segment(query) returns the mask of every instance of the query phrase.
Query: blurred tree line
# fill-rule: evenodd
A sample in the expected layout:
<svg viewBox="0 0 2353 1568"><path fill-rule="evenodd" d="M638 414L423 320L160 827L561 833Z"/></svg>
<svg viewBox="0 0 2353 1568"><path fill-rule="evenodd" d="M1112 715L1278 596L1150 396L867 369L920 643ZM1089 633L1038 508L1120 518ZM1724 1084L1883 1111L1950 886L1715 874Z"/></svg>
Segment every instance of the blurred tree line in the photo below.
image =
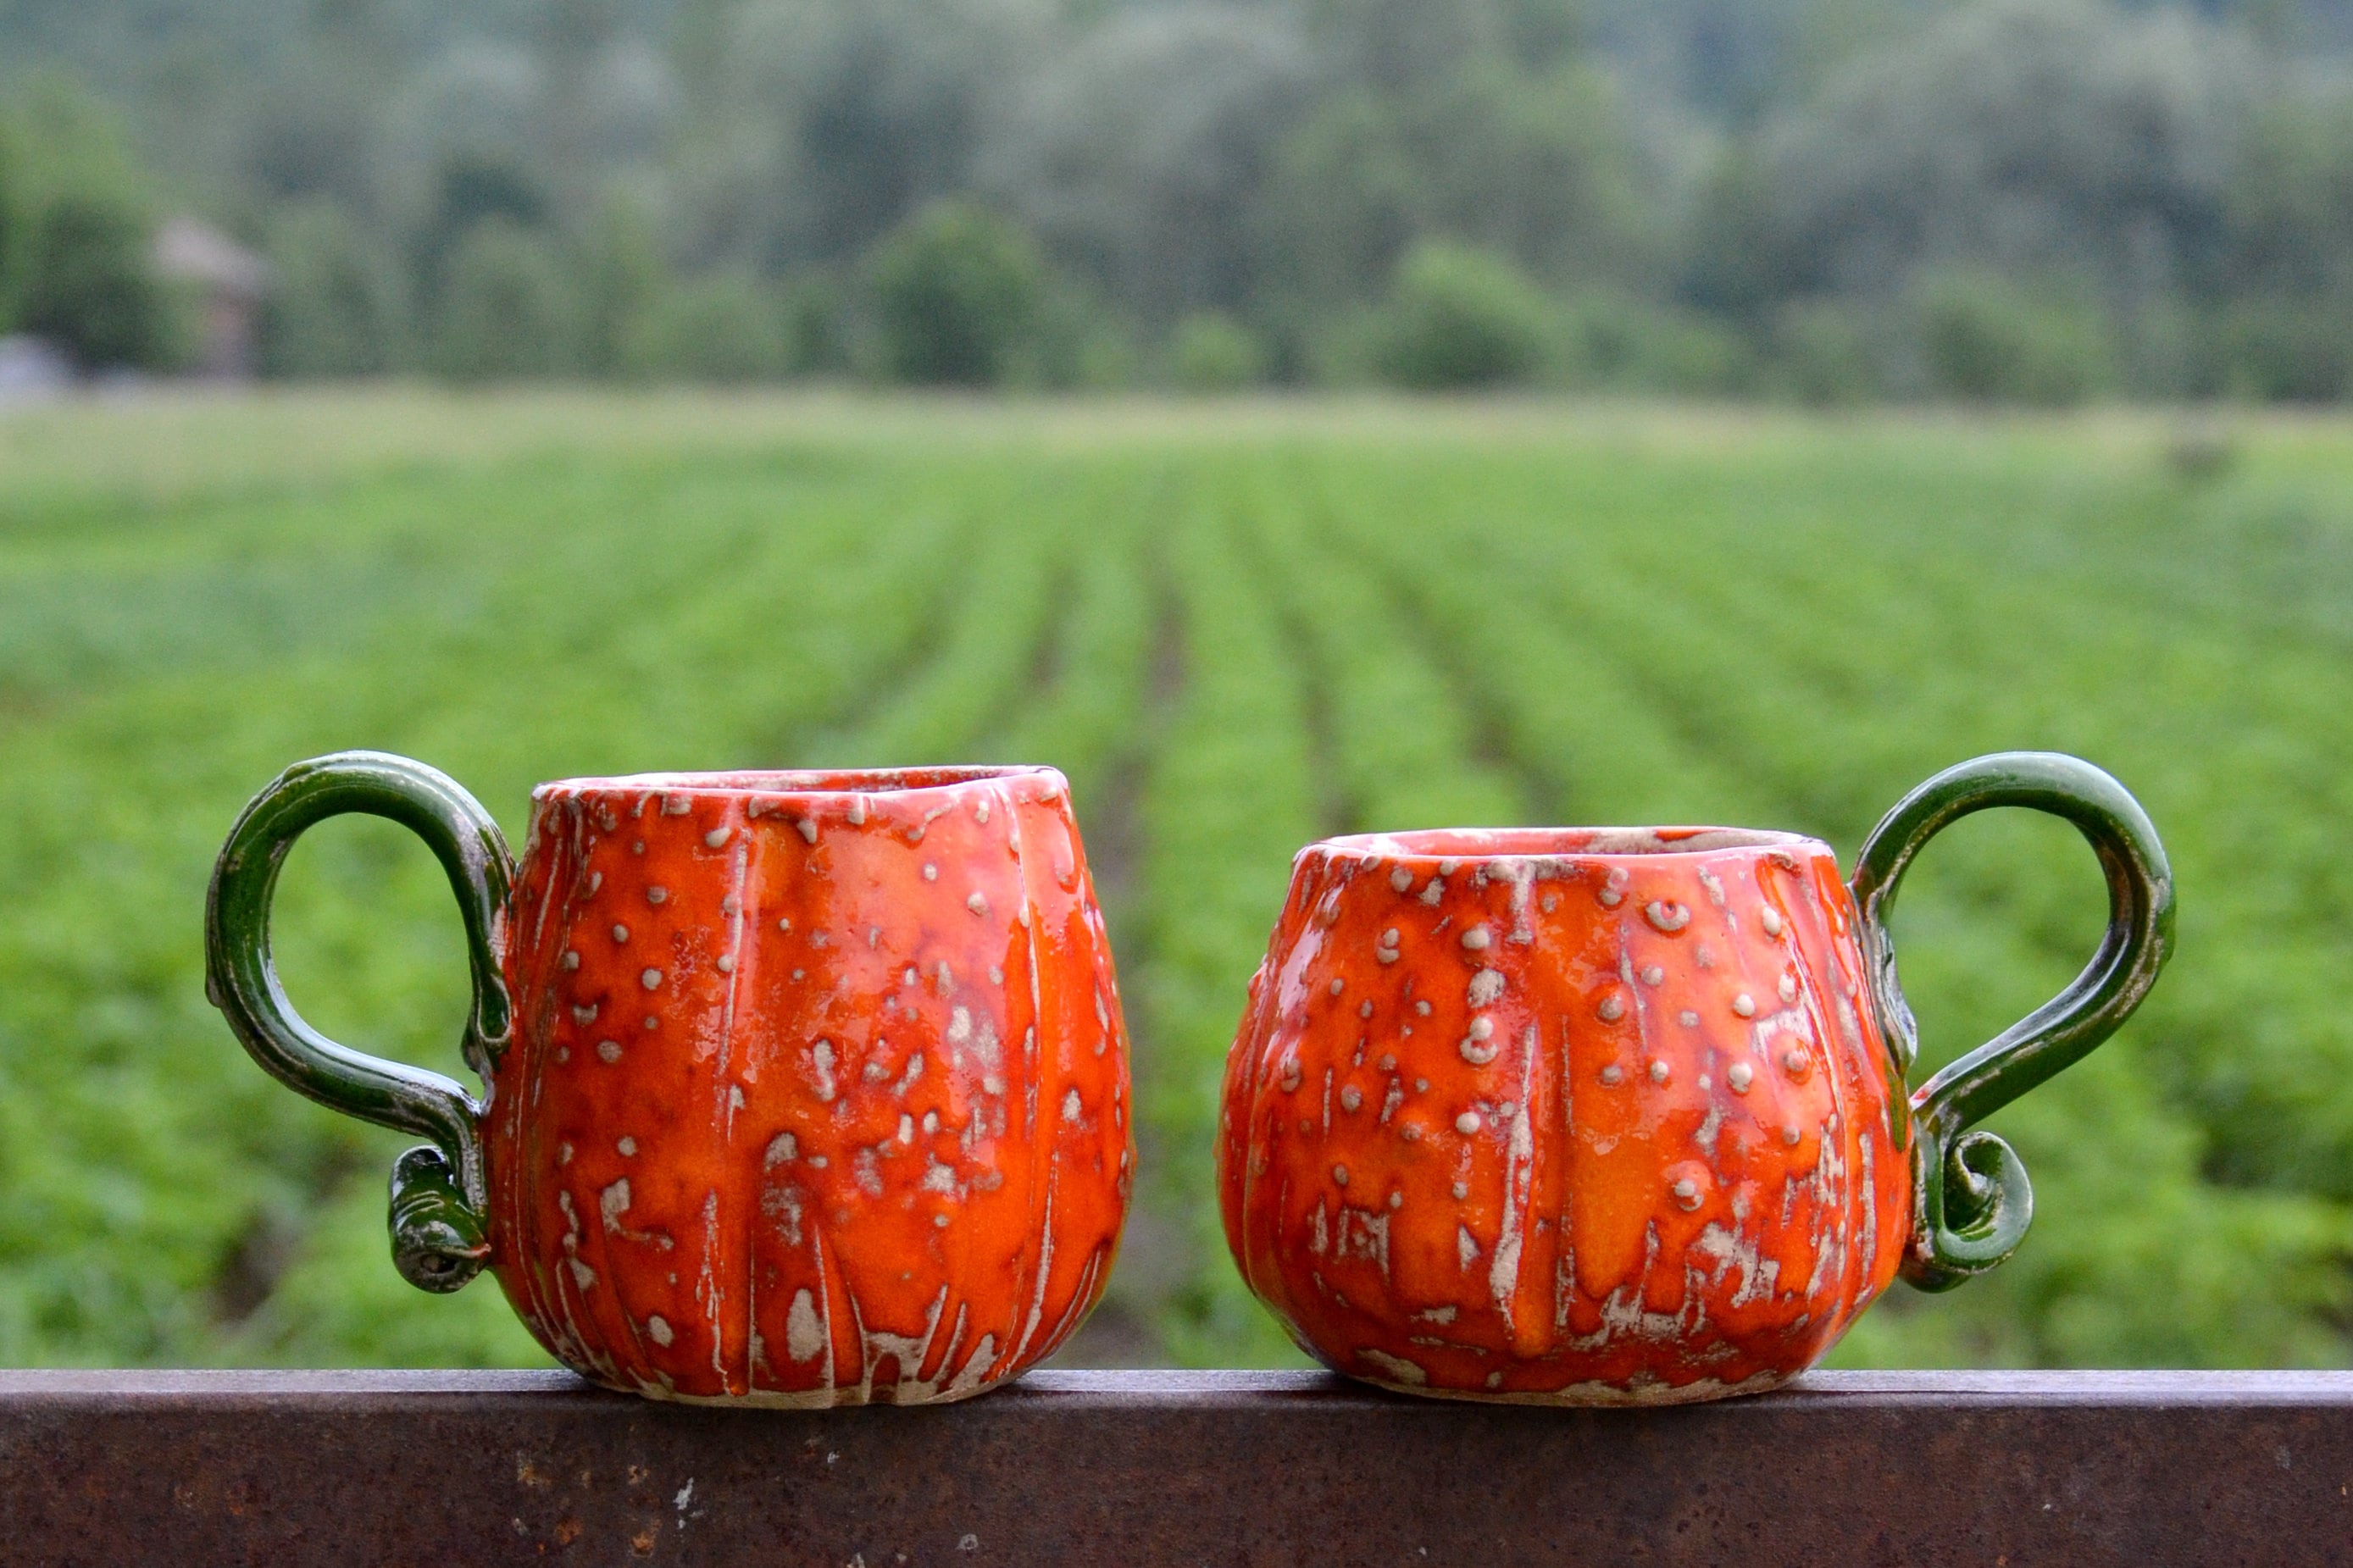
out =
<svg viewBox="0 0 2353 1568"><path fill-rule="evenodd" d="M2333 400L2353 392L2353 0L0 0L0 322L56 338L86 364L170 363L174 311L140 267L139 231L164 208L199 212L260 250L276 270L260 349L269 374L327 377L423 371L463 381L550 376L746 382L833 374L960 384L1239 386L1260 383L1595 386L1840 400L1931 396L2061 403L2104 395Z"/></svg>

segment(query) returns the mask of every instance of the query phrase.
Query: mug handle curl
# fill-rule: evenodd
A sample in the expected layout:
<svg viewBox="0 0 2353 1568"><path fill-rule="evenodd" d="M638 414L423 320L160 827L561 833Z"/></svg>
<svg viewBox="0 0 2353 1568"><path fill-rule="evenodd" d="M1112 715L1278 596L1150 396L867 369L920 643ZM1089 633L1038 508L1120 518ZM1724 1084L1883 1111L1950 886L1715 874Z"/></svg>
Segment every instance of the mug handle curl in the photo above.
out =
<svg viewBox="0 0 2353 1568"><path fill-rule="evenodd" d="M487 1183L479 1122L484 1108L459 1083L440 1074L367 1056L327 1039L299 1016L280 984L270 953L270 912L280 868L301 834L329 817L355 812L385 817L417 833L444 866L462 914L475 994L463 1040L464 1058L487 1080L511 1037L512 1007L498 953L513 867L500 828L472 796L448 777L419 763L381 752L348 752L294 764L252 801L236 824L216 864L208 896L206 924L207 994L256 1061L280 1081L313 1100L359 1119L432 1140L402 1154L392 1174L390 1217L395 1266L408 1282L433 1292L455 1291L477 1274L489 1257Z"/></svg>
<svg viewBox="0 0 2353 1568"><path fill-rule="evenodd" d="M2101 945L2064 991L1990 1041L1948 1065L1910 1099L1917 1135L1913 1151L1913 1237L1902 1267L1906 1281L1927 1291L1944 1290L2005 1262L2022 1239L2031 1219L2032 1194L2023 1164L2004 1140L1970 1127L2087 1055L2117 1029L2144 999L2171 952L2174 917L2172 879L2165 851L2146 813L2116 779L2091 763L2059 753L2021 752L1985 756L1950 767L1915 788L1884 816L1865 842L1850 885L1861 914L1861 943L1882 1025L1899 1069L1908 1070L1916 1053L1916 1026L1901 989L1888 920L1904 871L1928 840L1955 820L1991 806L2025 806L2063 817L2079 828L2096 854L2109 888L2110 915Z"/></svg>

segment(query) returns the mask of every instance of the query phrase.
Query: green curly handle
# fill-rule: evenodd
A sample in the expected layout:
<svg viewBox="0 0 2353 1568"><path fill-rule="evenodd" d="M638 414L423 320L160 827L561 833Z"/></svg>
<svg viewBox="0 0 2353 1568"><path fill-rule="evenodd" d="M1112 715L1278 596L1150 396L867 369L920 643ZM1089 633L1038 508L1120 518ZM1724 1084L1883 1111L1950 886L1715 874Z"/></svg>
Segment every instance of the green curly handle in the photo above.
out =
<svg viewBox="0 0 2353 1568"><path fill-rule="evenodd" d="M487 1180L479 1125L483 1108L460 1083L437 1073L376 1058L334 1043L302 1021L280 984L269 948L270 910L282 863L303 831L330 817L353 812L383 816L414 830L443 863L463 918L475 994L463 1040L464 1059L487 1079L510 1039L512 1010L499 956L512 866L504 837L483 808L454 781L422 763L379 752L350 752L295 764L250 802L233 829L214 870L206 917L207 994L257 1063L298 1093L362 1120L428 1138L429 1145L410 1150L397 1161L392 1178L390 1220L395 1265L410 1283L438 1293L459 1289L489 1258Z"/></svg>
<svg viewBox="0 0 2353 1568"><path fill-rule="evenodd" d="M1859 855L1851 887L1862 916L1861 942L1884 1033L1899 1069L1908 1070L1916 1054L1916 1026L1898 981L1894 945L1886 926L1902 877L1917 852L1941 829L1973 812L1998 806L2025 806L2064 817L2081 831L2098 857L2109 889L2110 916L2101 944L2084 968L2062 993L1993 1039L1947 1066L1911 1098L1918 1135L1913 1150L1913 1237L1902 1268L1906 1281L1925 1290L1944 1290L2004 1262L2021 1242L2032 1217L2032 1190L2022 1163L2006 1142L1969 1128L2085 1056L2112 1035L2140 1005L2171 952L2174 914L2172 877L2162 845L2143 809L2113 776L2087 763L2056 752L2009 752L1981 757L1948 769L1913 790L1875 827Z"/></svg>

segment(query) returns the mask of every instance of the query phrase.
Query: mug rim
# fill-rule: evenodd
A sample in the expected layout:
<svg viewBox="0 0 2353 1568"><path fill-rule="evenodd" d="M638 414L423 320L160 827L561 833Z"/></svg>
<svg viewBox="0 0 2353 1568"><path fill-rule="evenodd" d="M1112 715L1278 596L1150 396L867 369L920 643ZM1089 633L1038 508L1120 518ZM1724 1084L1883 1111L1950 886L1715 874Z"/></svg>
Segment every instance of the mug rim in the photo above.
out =
<svg viewBox="0 0 2353 1568"><path fill-rule="evenodd" d="M1047 778L1057 792L1068 786L1059 770L1046 764L919 764L888 767L793 769L744 769L576 777L541 783L533 792L533 802L593 795L660 795L717 799L844 799L859 795L909 795L949 792L970 784L1028 778Z"/></svg>
<svg viewBox="0 0 2353 1568"><path fill-rule="evenodd" d="M1709 826L1563 826L1446 827L1336 836L1312 843L1300 853L1326 859L1353 858L1436 868L1441 862L1481 864L1517 861L1630 863L1662 858L1740 851L1833 853L1825 842L1812 836L1787 831Z"/></svg>

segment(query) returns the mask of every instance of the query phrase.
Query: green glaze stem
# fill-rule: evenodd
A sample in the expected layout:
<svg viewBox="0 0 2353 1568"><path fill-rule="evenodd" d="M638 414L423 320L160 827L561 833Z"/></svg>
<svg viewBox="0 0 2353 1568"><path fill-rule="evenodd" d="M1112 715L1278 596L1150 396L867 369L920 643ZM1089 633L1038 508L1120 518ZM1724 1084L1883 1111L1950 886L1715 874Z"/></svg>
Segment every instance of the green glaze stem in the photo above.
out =
<svg viewBox="0 0 2353 1568"><path fill-rule="evenodd" d="M298 1093L364 1121L429 1138L432 1147L411 1150L395 1168L392 1205L395 1262L412 1283L438 1292L461 1287L487 1258L487 1184L480 1131L480 1104L456 1079L353 1051L322 1036L299 1016L280 983L270 952L270 908L284 860L301 833L326 818L353 812L386 817L416 831L443 864L462 914L475 993L463 1042L464 1058L487 1078L510 1038L511 1007L498 950L512 869L507 846L495 822L465 790L439 772L403 757L353 751L295 764L254 799L237 821L215 868L206 918L207 993L255 1061Z"/></svg>
<svg viewBox="0 0 2353 1568"><path fill-rule="evenodd" d="M2089 763L2057 752L2010 752L1981 757L1947 770L1912 791L1875 827L1861 852L1851 885L1862 915L1862 942L1882 1025L1899 1068L1908 1069L1916 1054L1916 1026L1900 986L1888 921L1903 874L1926 843L1954 820L1992 806L2025 806L2063 817L2077 826L2096 853L2109 889L2110 918L2100 945L2083 971L2061 994L1988 1043L1948 1065L1911 1098L1919 1136L1914 1146L1914 1237L1904 1264L1905 1279L1921 1289L1942 1290L2001 1264L2019 1246L2031 1219L2032 1192L2021 1162L2002 1139L1968 1129L2084 1057L2113 1034L2139 1005L2171 952L2174 911L2171 871L2156 831L2138 804L2112 776Z"/></svg>

